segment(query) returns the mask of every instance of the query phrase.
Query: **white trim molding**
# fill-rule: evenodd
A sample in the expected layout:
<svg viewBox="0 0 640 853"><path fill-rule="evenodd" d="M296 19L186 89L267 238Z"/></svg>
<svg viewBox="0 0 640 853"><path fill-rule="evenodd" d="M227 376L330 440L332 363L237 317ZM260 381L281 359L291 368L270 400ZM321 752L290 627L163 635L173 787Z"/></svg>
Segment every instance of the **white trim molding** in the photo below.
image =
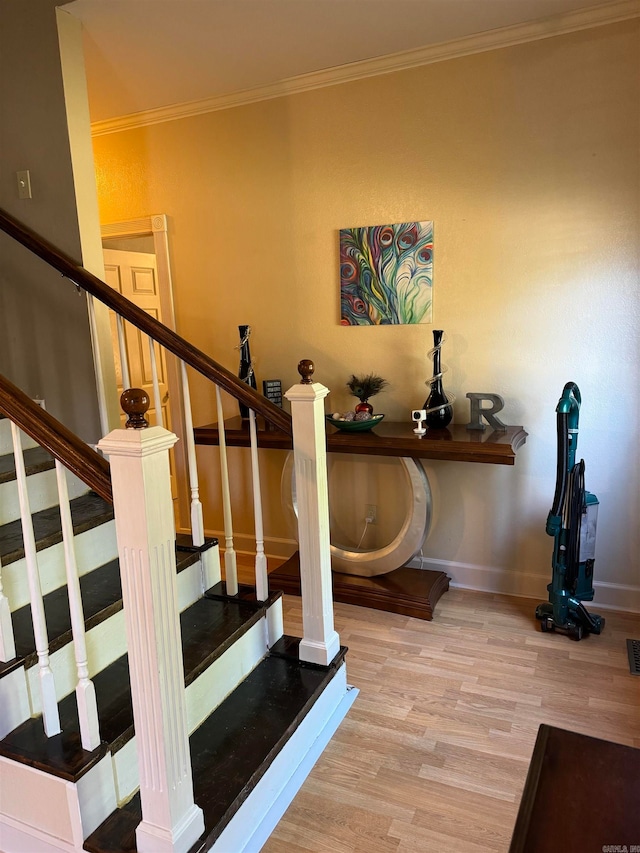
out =
<svg viewBox="0 0 640 853"><path fill-rule="evenodd" d="M222 95L162 107L95 122L91 126L93 136L99 136L190 117L350 82L443 61L632 19L640 16L640 0L617 0L595 6L534 21L488 31L459 39L338 66L293 77L271 84Z"/></svg>
<svg viewBox="0 0 640 853"><path fill-rule="evenodd" d="M547 585L551 579L550 574L544 575L507 570L497 567L428 558L421 558L417 555L408 565L414 568L443 571L451 578L451 587L475 591L536 599L543 601L548 599ZM640 613L640 586L594 581L595 594L593 603L587 603L588 609L610 609L633 613Z"/></svg>

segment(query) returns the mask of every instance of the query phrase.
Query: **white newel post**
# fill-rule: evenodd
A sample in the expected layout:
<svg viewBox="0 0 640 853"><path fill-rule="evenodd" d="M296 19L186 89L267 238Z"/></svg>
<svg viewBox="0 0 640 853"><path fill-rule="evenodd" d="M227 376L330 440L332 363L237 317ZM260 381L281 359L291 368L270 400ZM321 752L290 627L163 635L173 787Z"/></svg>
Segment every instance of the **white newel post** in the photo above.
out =
<svg viewBox="0 0 640 853"><path fill-rule="evenodd" d="M324 399L330 391L320 383L312 383L311 378L314 369L311 361L303 359L297 367L302 377L301 383L290 388L285 395L291 404L296 490L298 509L299 551L303 623L303 635L299 653L302 660L327 666L339 651L339 637L334 628L331 569Z"/></svg>
<svg viewBox="0 0 640 853"><path fill-rule="evenodd" d="M142 819L136 831L138 853L185 853L205 831L202 810L195 805L187 729L181 638L177 599L174 521L169 474L169 451L178 437L161 427L136 428L149 406L149 399L145 392L134 389L124 393L121 402L134 428L113 431L99 442L98 448L110 457L116 527L128 645L129 663L140 780Z"/></svg>

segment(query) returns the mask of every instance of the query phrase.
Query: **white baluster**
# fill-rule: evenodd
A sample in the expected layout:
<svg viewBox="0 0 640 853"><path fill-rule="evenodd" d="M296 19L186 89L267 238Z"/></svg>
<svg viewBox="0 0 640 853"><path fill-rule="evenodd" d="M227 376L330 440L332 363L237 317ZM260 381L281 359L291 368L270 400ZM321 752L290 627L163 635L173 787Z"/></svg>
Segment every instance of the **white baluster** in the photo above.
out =
<svg viewBox="0 0 640 853"><path fill-rule="evenodd" d="M2 566L0 561L0 662L6 662L12 660L16 657L14 634L12 624L12 620L8 598L4 594L2 583Z"/></svg>
<svg viewBox="0 0 640 853"><path fill-rule="evenodd" d="M85 623L75 551L73 528L69 502L67 481L64 466L56 459L56 470L64 549L67 586L73 639L78 681L76 688L76 693L82 745L85 750L92 751L100 745L99 727L95 687L89 676L85 634Z"/></svg>
<svg viewBox="0 0 640 853"><path fill-rule="evenodd" d="M256 596L259 601L266 601L268 597L268 584L267 561L264 549L263 519L257 439L256 420L255 412L250 408L249 414L251 453L253 489L254 517L256 540L255 574L256 578Z"/></svg>
<svg viewBox="0 0 640 853"><path fill-rule="evenodd" d="M123 387L125 391L130 388L130 374L124 327L124 319L118 314L116 314L116 320L118 339L119 353L120 357Z"/></svg>
<svg viewBox="0 0 640 853"><path fill-rule="evenodd" d="M193 545L200 546L204 544L204 529L202 505L199 498L199 490L197 466L195 445L189 387L186 365L181 361L185 427L185 437L187 445L189 476L191 495L191 524Z"/></svg>
<svg viewBox="0 0 640 853"><path fill-rule="evenodd" d="M47 736L50 737L61 732L53 672L50 667L49 647L44 607L37 560L35 539L27 487L23 453L21 444L20 431L16 425L12 423L12 433L17 483L22 525L23 538L35 642L38 661L38 670L44 729Z"/></svg>
<svg viewBox="0 0 640 853"><path fill-rule="evenodd" d="M162 403L160 393L154 340L149 335L148 340L150 352L150 361L152 373L152 378L154 398L154 404L156 416L155 421L157 426L163 426L162 409Z"/></svg>
<svg viewBox="0 0 640 853"><path fill-rule="evenodd" d="M220 387L216 386L216 396L220 457L221 484L222 490L223 510L225 541L225 551L224 558L226 591L229 596L238 594L237 565L236 553L234 547L232 514L225 429Z"/></svg>
<svg viewBox="0 0 640 853"><path fill-rule="evenodd" d="M142 820L136 831L137 850L141 853L186 853L204 832L203 812L194 804L192 775L186 719L183 664L177 593L174 525L169 472L169 450L178 439L160 426L144 429L115 430L99 442L98 448L110 457L116 526L129 654L129 663L140 780Z"/></svg>
<svg viewBox="0 0 640 853"><path fill-rule="evenodd" d="M319 383L311 383L312 363L304 360L298 367L304 380L288 390L285 396L291 402L297 502L298 506L298 532L303 624L303 637L299 649L300 659L327 666L339 651L339 637L334 628L331 572L325 425L323 400L330 391Z"/></svg>

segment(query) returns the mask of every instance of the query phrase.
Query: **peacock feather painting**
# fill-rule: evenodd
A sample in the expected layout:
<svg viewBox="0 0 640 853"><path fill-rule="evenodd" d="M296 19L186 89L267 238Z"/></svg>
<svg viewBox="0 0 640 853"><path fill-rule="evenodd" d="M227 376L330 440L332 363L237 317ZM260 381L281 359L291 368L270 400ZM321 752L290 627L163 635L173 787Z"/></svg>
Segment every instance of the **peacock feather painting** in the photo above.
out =
<svg viewBox="0 0 640 853"><path fill-rule="evenodd" d="M343 229L340 234L341 325L350 326L432 323L433 221L425 221Z"/></svg>

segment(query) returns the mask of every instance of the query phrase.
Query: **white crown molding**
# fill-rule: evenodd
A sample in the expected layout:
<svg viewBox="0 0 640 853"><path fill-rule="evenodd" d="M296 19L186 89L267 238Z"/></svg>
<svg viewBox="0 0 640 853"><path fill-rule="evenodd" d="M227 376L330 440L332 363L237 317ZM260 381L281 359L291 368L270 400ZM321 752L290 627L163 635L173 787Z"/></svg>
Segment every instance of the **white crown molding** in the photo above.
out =
<svg viewBox="0 0 640 853"><path fill-rule="evenodd" d="M474 54L547 38L630 19L640 16L640 0L618 0L618 2L608 3L532 22L497 29L456 40L347 64L325 70L297 76L269 85L205 99L182 103L92 123L92 136L98 136L180 119L349 82Z"/></svg>

